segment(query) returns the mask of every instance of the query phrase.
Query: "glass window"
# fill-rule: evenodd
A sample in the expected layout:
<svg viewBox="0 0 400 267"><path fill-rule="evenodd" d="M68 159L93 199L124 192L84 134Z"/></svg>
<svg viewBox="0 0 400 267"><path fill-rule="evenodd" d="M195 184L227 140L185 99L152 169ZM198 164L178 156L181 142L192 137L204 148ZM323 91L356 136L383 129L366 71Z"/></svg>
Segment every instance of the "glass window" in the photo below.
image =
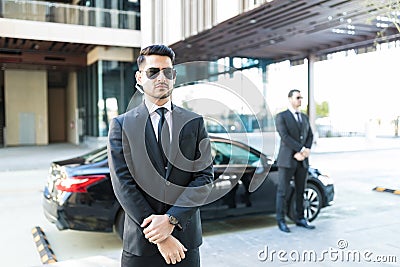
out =
<svg viewBox="0 0 400 267"><path fill-rule="evenodd" d="M133 64L115 61L102 61L101 67L102 79L102 88L98 89L103 91L99 100L99 127L100 131L99 136L107 136L109 128L110 121L117 115L125 112L130 99L133 93L134 84L133 83L134 79Z"/></svg>
<svg viewBox="0 0 400 267"><path fill-rule="evenodd" d="M79 73L78 83L79 101L79 118L82 122L80 131L80 136L107 136L111 119L120 114L125 113L130 100L134 92L134 73L136 64L124 62L112 61L99 61L87 67L86 70Z"/></svg>
<svg viewBox="0 0 400 267"><path fill-rule="evenodd" d="M260 160L260 156L242 147L232 144L228 142L223 142L213 141L212 144L212 154L214 158L214 165L235 164L242 164L255 165Z"/></svg>

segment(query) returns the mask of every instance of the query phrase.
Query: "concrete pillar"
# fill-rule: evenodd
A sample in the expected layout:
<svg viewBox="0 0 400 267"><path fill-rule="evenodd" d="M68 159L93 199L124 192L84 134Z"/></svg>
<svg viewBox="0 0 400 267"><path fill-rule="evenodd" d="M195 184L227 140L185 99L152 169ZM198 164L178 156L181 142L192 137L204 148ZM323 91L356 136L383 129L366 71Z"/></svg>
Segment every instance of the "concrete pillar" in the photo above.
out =
<svg viewBox="0 0 400 267"><path fill-rule="evenodd" d="M315 135L316 131L316 127L315 123L316 119L316 107L314 95L314 64L316 60L316 59L315 55L310 54L308 57L308 114L312 130Z"/></svg>
<svg viewBox="0 0 400 267"><path fill-rule="evenodd" d="M79 143L79 128L78 130L79 125L78 121L79 117L78 109L77 84L77 76L76 72L70 72L68 76L68 82L66 96L66 102L67 128L67 142L78 145Z"/></svg>

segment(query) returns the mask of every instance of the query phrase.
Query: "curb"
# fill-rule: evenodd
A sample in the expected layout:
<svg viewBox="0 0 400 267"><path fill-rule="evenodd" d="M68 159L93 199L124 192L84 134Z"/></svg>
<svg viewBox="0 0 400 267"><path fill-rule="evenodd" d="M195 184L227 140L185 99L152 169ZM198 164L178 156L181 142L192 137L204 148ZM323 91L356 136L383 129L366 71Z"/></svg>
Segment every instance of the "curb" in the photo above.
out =
<svg viewBox="0 0 400 267"><path fill-rule="evenodd" d="M33 238L40 256L42 264L48 264L57 262L57 260L44 232L43 231L39 226L37 226L33 228L31 232L32 232Z"/></svg>
<svg viewBox="0 0 400 267"><path fill-rule="evenodd" d="M391 193L396 195L400 195L400 190L389 189L381 187L377 187L373 188L374 191L383 192Z"/></svg>

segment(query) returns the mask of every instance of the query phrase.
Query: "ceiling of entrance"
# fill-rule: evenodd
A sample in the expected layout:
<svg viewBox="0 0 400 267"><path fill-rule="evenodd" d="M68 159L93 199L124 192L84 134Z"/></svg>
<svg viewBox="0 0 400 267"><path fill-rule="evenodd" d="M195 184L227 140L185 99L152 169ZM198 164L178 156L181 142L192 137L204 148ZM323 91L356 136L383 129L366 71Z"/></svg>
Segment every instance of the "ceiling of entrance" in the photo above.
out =
<svg viewBox="0 0 400 267"><path fill-rule="evenodd" d="M399 31L393 22L395 18L399 24L400 7L397 7L397 13L392 11L390 3L395 4L396 0L384 0L380 1L370 0L275 0L259 7L234 17L196 35L171 45L177 56L177 63L201 60L211 61L224 57L237 57L260 58L275 62L288 59L293 60L302 59L311 54L321 56L334 52L348 49L372 46L377 42L391 41L400 38Z"/></svg>
<svg viewBox="0 0 400 267"><path fill-rule="evenodd" d="M65 68L70 68L86 66L87 64L86 56L89 51L95 47L95 45L61 42L44 41L36 40L0 37L0 62L4 67L4 64L18 68Z"/></svg>

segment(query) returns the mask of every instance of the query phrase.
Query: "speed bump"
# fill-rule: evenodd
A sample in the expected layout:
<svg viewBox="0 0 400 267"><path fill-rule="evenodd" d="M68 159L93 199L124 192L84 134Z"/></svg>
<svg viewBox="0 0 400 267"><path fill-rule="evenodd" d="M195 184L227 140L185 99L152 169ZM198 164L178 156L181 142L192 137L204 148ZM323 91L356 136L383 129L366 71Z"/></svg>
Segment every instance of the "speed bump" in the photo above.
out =
<svg viewBox="0 0 400 267"><path fill-rule="evenodd" d="M41 259L42 264L48 264L57 262L57 260L44 232L43 231L39 226L35 226L32 230L33 239L35 243Z"/></svg>
<svg viewBox="0 0 400 267"><path fill-rule="evenodd" d="M380 192L386 192L398 195L400 195L400 190L389 189L387 188L379 187L375 187L373 190Z"/></svg>

